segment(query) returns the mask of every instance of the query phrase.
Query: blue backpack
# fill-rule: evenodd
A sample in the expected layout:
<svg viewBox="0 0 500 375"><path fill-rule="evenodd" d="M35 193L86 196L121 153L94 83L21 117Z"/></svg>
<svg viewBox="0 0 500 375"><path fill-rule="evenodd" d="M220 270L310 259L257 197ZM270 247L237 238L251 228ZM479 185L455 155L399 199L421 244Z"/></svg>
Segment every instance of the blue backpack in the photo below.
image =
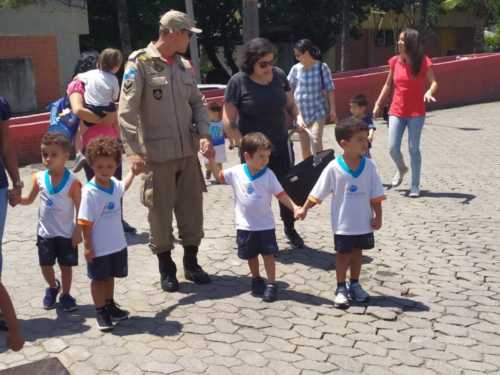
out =
<svg viewBox="0 0 500 375"><path fill-rule="evenodd" d="M9 104L5 98L0 96L0 120L1 122L6 121L11 118L12 112L11 114L11 109Z"/></svg>
<svg viewBox="0 0 500 375"><path fill-rule="evenodd" d="M63 134L72 142L76 135L79 126L80 120L71 110L69 99L67 95L48 105L48 109L50 112L50 116L48 132L58 132Z"/></svg>

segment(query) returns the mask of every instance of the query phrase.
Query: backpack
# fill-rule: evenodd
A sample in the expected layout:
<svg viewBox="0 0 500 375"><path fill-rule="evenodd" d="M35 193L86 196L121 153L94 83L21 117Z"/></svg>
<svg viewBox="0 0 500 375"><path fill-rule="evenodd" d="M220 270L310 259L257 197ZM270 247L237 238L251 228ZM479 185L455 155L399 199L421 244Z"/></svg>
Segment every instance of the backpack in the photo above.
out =
<svg viewBox="0 0 500 375"><path fill-rule="evenodd" d="M65 96L55 101L48 106L48 110L50 111L50 116L48 132L57 132L61 133L65 136L72 142L76 135L79 126L80 120L71 110L69 98L66 94Z"/></svg>
<svg viewBox="0 0 500 375"><path fill-rule="evenodd" d="M5 98L0 96L0 120L1 122L6 121L12 116L11 109L9 104Z"/></svg>

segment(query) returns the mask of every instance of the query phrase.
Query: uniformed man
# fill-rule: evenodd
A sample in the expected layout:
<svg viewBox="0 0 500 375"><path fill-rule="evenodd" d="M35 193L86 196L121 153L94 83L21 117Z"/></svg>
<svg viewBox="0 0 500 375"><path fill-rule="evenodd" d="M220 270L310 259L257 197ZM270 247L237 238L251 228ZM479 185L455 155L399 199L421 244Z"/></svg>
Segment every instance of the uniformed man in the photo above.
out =
<svg viewBox="0 0 500 375"><path fill-rule="evenodd" d="M176 265L170 256L174 243L171 213L175 213L180 239L184 249L183 265L186 279L199 284L210 283L210 276L198 265L197 254L203 234L202 190L204 186L197 157L198 150L208 156L214 152L210 142L207 110L194 78L190 63L179 55L186 52L193 33L202 32L188 15L178 11L170 10L161 17L158 40L149 44L147 48L135 51L129 57L124 74L118 114L125 144L125 149L132 167L139 172L145 172L141 201L149 210L148 217L150 228L150 247L158 258L162 290L170 292L178 290L179 284L176 275Z"/></svg>

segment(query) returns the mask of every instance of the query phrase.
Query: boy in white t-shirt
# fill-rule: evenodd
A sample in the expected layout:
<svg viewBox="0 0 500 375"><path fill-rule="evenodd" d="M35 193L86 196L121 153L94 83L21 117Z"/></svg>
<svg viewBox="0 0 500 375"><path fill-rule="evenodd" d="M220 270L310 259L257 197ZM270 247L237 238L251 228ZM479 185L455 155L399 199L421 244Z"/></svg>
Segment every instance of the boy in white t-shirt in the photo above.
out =
<svg viewBox="0 0 500 375"><path fill-rule="evenodd" d="M98 137L90 142L86 150L86 157L95 175L93 179L86 184L82 190L82 198L78 218L78 224L82 227L84 243L84 254L87 261L88 276L91 280L91 291L97 314L97 324L99 329L104 331L113 329L113 321L118 321L128 318L129 312L118 307L114 300L114 278L125 278L128 274L127 244L121 219L121 200L126 190L130 187L135 175L131 170L122 182L113 177L117 167L121 162L121 148L117 141L108 137Z"/></svg>
<svg viewBox="0 0 500 375"><path fill-rule="evenodd" d="M242 259L247 260L252 277L252 295L261 296L265 302L275 301L277 297L277 289L275 279L275 255L279 252L275 234L275 223L271 207L272 199L274 195L280 202L291 210L297 213L299 208L290 198L284 190L273 172L267 166L271 152L271 143L263 133L249 133L243 137L240 147L240 151L246 163L224 170L217 170L217 177L220 182L230 185L233 189L235 201L235 219L237 234L238 256ZM259 272L258 254L262 255L267 276L267 285Z"/></svg>
<svg viewBox="0 0 500 375"><path fill-rule="evenodd" d="M47 170L34 173L32 189L27 197L22 197L20 202L23 206L31 204L39 194L41 194L37 232L37 243L40 267L44 278L48 285L43 300L43 307L48 310L56 307L57 296L61 288L61 283L56 279L54 269L56 259L61 270L62 292L58 300L65 311L73 311L77 309L76 300L70 294L72 278L72 267L78 266L78 256L77 245L81 240L81 230L76 224L76 217L80 203L81 193L81 185L75 175L65 168L65 163L69 159L71 148L70 142L62 133L49 133L43 136L41 144L42 161Z"/></svg>
<svg viewBox="0 0 500 375"><path fill-rule="evenodd" d="M332 225L336 255L336 268L337 288L334 302L336 307L345 308L349 306L349 298L358 303L366 302L369 296L362 288L359 282L362 263L362 250L374 248L374 239L373 230L381 229L382 221L382 212L381 203L385 198L384 189L375 165L371 160L365 156L368 150L368 125L361 120L352 117L337 125L335 131L336 140L343 149L344 154L331 161L324 170L311 192L307 201L297 214L297 218L304 218L308 210L316 204L321 203L329 194L333 194L331 206ZM346 283L347 268L350 268L350 283Z"/></svg>

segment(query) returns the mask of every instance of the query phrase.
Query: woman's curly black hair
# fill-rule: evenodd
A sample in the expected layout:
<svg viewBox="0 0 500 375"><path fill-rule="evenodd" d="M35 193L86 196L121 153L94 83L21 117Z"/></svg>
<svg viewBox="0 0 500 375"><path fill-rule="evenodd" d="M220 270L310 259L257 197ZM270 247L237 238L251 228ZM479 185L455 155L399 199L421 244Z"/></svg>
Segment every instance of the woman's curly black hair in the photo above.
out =
<svg viewBox="0 0 500 375"><path fill-rule="evenodd" d="M263 38L254 38L246 43L243 48L242 58L242 62L240 67L242 71L250 75L254 73L254 66L257 62L260 59L264 56L270 54L276 55L276 49L274 45L267 39Z"/></svg>

